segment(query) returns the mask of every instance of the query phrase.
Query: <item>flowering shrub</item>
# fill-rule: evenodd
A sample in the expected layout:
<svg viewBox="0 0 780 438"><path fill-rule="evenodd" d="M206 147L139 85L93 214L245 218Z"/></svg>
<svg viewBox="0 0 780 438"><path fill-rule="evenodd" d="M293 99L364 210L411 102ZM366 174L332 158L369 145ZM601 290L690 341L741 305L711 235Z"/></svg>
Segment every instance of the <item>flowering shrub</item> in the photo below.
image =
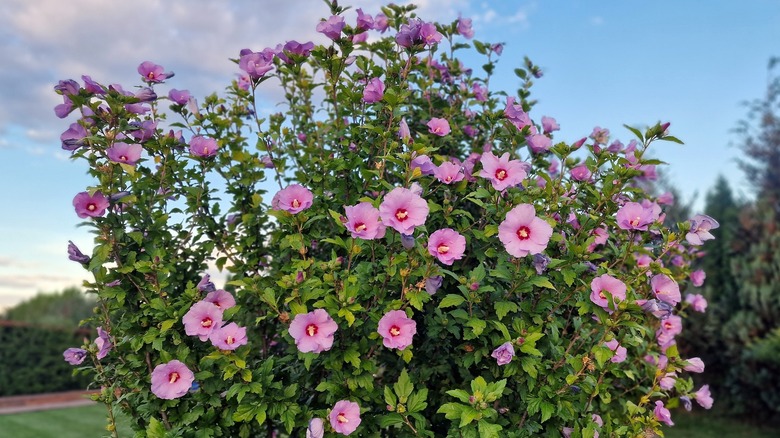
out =
<svg viewBox="0 0 780 438"><path fill-rule="evenodd" d="M692 301L681 301L680 287L692 282L689 264L717 222L705 216L668 228L660 201L646 190L659 162L645 156L656 140L679 141L667 133L668 124L652 126L625 146L602 127L573 144L552 140L559 123L547 115L533 122L529 89L541 70L529 61L515 71L523 84L514 97L490 88L490 79L504 46L473 41L470 19L443 25L420 20L409 7L389 6L373 17L358 8L356 21L334 2L330 16L315 27L332 41L325 46L293 41L257 52L244 48L236 62L241 73L223 96L209 95L198 102L188 91L171 89L166 97L159 96L174 74L149 61L138 66L142 84L133 92L84 77L84 85L64 80L55 88L64 98L55 111L62 117L75 110L81 117L63 133L63 147L88 164L96 183L74 198L75 211L97 233L91 256L69 249L95 278L88 286L100 298L95 317L103 342L82 347L94 360L95 382L103 387L99 400L128 413L139 436L406 436L636 436L672 423L670 409L693 398L708 409L712 401L706 388L695 392L687 372L702 372L696 359L680 357L674 341ZM284 111L260 118L255 90L278 83L284 89ZM472 48L486 58L482 76L463 65L455 55ZM209 268L230 274L222 289L210 281Z"/></svg>

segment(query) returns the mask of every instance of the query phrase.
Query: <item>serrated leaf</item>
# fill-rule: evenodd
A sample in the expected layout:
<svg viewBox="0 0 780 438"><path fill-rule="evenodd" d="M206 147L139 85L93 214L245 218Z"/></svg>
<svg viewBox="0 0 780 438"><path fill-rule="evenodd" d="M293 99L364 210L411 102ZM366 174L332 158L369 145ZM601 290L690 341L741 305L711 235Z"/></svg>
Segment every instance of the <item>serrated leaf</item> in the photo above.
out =
<svg viewBox="0 0 780 438"><path fill-rule="evenodd" d="M541 417L541 423L543 423L551 418L556 411L555 406L551 403L543 400L540 404L540 409L542 414Z"/></svg>
<svg viewBox="0 0 780 438"><path fill-rule="evenodd" d="M499 438L499 432L503 429L501 425L489 423L483 420L478 421L478 429L480 438Z"/></svg>
<svg viewBox="0 0 780 438"><path fill-rule="evenodd" d="M380 427L385 428L392 426L399 425L404 423L404 419L400 414L396 413L391 413L380 416L379 421Z"/></svg>
<svg viewBox="0 0 780 438"><path fill-rule="evenodd" d="M397 398L392 389L388 386L384 386L384 399L386 404L390 406L396 406L398 402Z"/></svg>
<svg viewBox="0 0 780 438"><path fill-rule="evenodd" d="M516 312L520 309L516 303L505 301L498 301L494 303L494 308L499 320L511 312Z"/></svg>
<svg viewBox="0 0 780 438"><path fill-rule="evenodd" d="M407 410L409 413L418 412L424 410L428 405L426 401L428 394L428 388L423 388L418 391L414 392L409 398L407 404Z"/></svg>
<svg viewBox="0 0 780 438"><path fill-rule="evenodd" d="M468 403L471 396L467 391L460 389L453 389L455 390L450 390L446 391L446 394L456 398L462 402L467 403Z"/></svg>
<svg viewBox="0 0 780 438"><path fill-rule="evenodd" d="M444 308L457 306L461 304L465 301L465 298L459 295L452 294L448 294L443 298L438 307L440 308Z"/></svg>
<svg viewBox="0 0 780 438"><path fill-rule="evenodd" d="M165 438L167 432L162 422L158 421L156 418L152 417L150 420L146 430L147 437L152 438Z"/></svg>
<svg viewBox="0 0 780 438"><path fill-rule="evenodd" d="M460 419L460 423L459 427L462 428L470 423L475 420L481 418L481 412L477 410L470 406L464 406L461 412Z"/></svg>
<svg viewBox="0 0 780 438"><path fill-rule="evenodd" d="M536 276L531 279L531 283L536 286L539 287L547 288L549 289L556 290L556 289L552 283L545 277L540 276Z"/></svg>
<svg viewBox="0 0 780 438"><path fill-rule="evenodd" d="M445 414L446 419L453 420L460 419L461 413L466 406L462 405L458 403L445 403L437 409L437 413Z"/></svg>
<svg viewBox="0 0 780 438"><path fill-rule="evenodd" d="M413 384L410 380L406 369L403 369L401 373L397 382L393 386L396 395L398 396L400 403L406 403L409 396L412 392L414 388Z"/></svg>

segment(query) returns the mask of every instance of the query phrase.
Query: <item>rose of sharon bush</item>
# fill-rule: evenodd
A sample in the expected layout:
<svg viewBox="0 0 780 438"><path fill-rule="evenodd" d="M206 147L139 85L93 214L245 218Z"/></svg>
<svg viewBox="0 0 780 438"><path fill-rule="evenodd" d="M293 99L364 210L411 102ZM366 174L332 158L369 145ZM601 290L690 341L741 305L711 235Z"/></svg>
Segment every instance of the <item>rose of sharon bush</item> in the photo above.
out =
<svg viewBox="0 0 780 438"><path fill-rule="evenodd" d="M178 91L173 74L150 60L138 66L139 84L117 84L106 78L61 81L55 88L62 102L54 112L65 119L60 146L86 165L94 181L73 199L74 211L95 234L94 247L81 250L70 244L62 251L90 272L89 290L99 300L91 325L102 329L96 340L67 350L62 359L94 373L99 400L126 414L138 436L277 437L371 436L430 437L642 436L673 422L675 401L712 407L708 386L695 390L690 374L705 370L701 359L681 357L675 339L686 329L689 310L704 311L707 303L692 295L683 302L679 292L702 282L705 274L690 269L718 222L701 214L679 224L664 223L672 197L652 195L655 166L646 153L658 141L676 142L667 123L625 131L636 139L622 141L600 126L569 139L554 137L568 121L537 113L529 89L542 70L528 60L517 68L521 89L506 93L490 81L504 46L478 40L467 17L453 17L452 23L432 23L411 14L414 7L391 5L375 11L349 9L330 1L321 21L310 23L326 43L279 41L274 47L239 49L225 55L237 61L235 79L221 95ZM476 69L461 60L469 46L486 59ZM280 106L254 100L258 96L285 96Z"/></svg>

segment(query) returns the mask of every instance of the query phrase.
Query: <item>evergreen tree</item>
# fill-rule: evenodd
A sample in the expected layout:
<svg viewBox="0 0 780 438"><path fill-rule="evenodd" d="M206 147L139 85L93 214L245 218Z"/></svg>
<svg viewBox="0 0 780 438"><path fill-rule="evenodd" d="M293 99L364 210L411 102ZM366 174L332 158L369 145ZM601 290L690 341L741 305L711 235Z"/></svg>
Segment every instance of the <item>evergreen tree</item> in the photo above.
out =
<svg viewBox="0 0 780 438"><path fill-rule="evenodd" d="M89 299L79 288L71 287L60 292L48 293L40 293L34 297L6 310L2 319L31 323L37 325L68 328L73 328L79 326L80 321L93 315L94 299Z"/></svg>

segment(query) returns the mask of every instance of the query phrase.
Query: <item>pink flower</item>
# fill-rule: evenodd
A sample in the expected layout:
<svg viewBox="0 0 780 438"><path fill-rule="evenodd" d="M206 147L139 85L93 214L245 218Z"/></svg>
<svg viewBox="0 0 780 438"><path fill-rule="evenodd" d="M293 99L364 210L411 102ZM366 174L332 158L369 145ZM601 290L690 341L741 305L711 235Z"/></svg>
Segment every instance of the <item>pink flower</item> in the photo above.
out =
<svg viewBox="0 0 780 438"><path fill-rule="evenodd" d="M462 258L464 254L466 244L465 237L460 234L456 231L450 228L445 228L434 232L430 235L427 248L430 254L438 259L442 263L446 265L452 265L454 261Z"/></svg>
<svg viewBox="0 0 780 438"><path fill-rule="evenodd" d="M545 221L536 217L533 205L527 204L520 204L508 212L505 219L499 226L499 239L504 245L509 254L516 257L523 257L529 254L537 254L542 252L546 248L552 233L552 227Z"/></svg>
<svg viewBox="0 0 780 438"><path fill-rule="evenodd" d="M171 72L165 72L163 67L154 63L150 61L144 61L138 66L137 70L139 74L143 77L143 80L149 83L158 83L162 82L166 79L175 75Z"/></svg>
<svg viewBox="0 0 780 438"><path fill-rule="evenodd" d="M399 129L397 133L400 139L403 141L407 142L411 140L411 134L407 123L405 119L406 118L402 118L400 123L399 125Z"/></svg>
<svg viewBox="0 0 780 438"><path fill-rule="evenodd" d="M500 191L519 184L526 178L527 174L528 165L518 160L509 160L509 153L505 153L499 158L495 156L492 152L484 152L480 159L482 166L479 176L490 180L492 185L495 190Z"/></svg>
<svg viewBox="0 0 780 438"><path fill-rule="evenodd" d="M235 323L230 323L212 331L208 337L213 345L221 350L234 350L240 346L247 344L246 327L240 327Z"/></svg>
<svg viewBox="0 0 780 438"><path fill-rule="evenodd" d="M591 301L605 310L611 313L612 311L609 307L608 299L605 292L610 294L613 300L615 309L617 306L617 301L625 301L626 297L626 285L620 280L607 274L604 274L591 280L591 293L590 297Z"/></svg>
<svg viewBox="0 0 780 438"><path fill-rule="evenodd" d="M686 235L686 240L692 245L702 245L704 241L711 240L715 238L709 231L719 227L719 223L714 219L706 215L698 214L688 221L691 223L691 228Z"/></svg>
<svg viewBox="0 0 780 438"><path fill-rule="evenodd" d="M413 335L416 334L416 322L412 319L407 317L405 312L401 310L394 310L386 313L379 321L377 331L383 338L383 343L386 348L395 348L402 350L412 344Z"/></svg>
<svg viewBox="0 0 780 438"><path fill-rule="evenodd" d="M73 205L79 218L96 217L100 217L104 215L106 209L109 205L109 199L103 195L101 191L96 191L92 196L87 192L79 192L74 198L72 202Z"/></svg>
<svg viewBox="0 0 780 438"><path fill-rule="evenodd" d="M324 438L324 428L323 419L314 417L310 421L308 427L306 431L306 438Z"/></svg>
<svg viewBox="0 0 780 438"><path fill-rule="evenodd" d="M404 188L396 188L385 195L384 199L379 208L380 216L384 224L393 228L402 234L411 235L416 227L424 224L426 220L429 210L427 202L422 198L408 189Z"/></svg>
<svg viewBox="0 0 780 438"><path fill-rule="evenodd" d="M296 214L311 207L313 200L313 193L306 188L298 184L292 184L276 193L272 200L272 209L286 211L292 214Z"/></svg>
<svg viewBox="0 0 780 438"><path fill-rule="evenodd" d="M657 197L656 202L657 204L662 205L673 205L674 203L674 194L670 192L665 192Z"/></svg>
<svg viewBox="0 0 780 438"><path fill-rule="evenodd" d="M491 356L497 360L497 364L500 366L508 364L512 360L515 355L513 344L510 342L506 342L492 351Z"/></svg>
<svg viewBox="0 0 780 438"><path fill-rule="evenodd" d="M527 113L525 112L520 104L515 104L515 98L512 96L508 96L506 100L506 106L504 112L505 117L519 130L521 130L526 126L532 125L531 120Z"/></svg>
<svg viewBox="0 0 780 438"><path fill-rule="evenodd" d="M542 134L532 134L526 137L526 141L530 149L533 153L540 153L548 151L552 145L552 140L548 137Z"/></svg>
<svg viewBox="0 0 780 438"><path fill-rule="evenodd" d="M701 270L696 270L691 273L690 276L692 283L695 287L700 287L703 285L705 278L706 280L706 275L705 271Z"/></svg>
<svg viewBox="0 0 780 438"><path fill-rule="evenodd" d="M686 302L690 304L695 311L703 313L705 312L708 304L706 298L700 294L687 294L685 300Z"/></svg>
<svg viewBox="0 0 780 438"><path fill-rule="evenodd" d="M683 368L686 371L694 373L703 373L704 369L705 369L705 365L702 360L698 357L688 358Z"/></svg>
<svg viewBox="0 0 780 438"><path fill-rule="evenodd" d="M651 287L657 299L674 306L681 301L681 296L678 284L671 278L663 274L659 274L651 277Z"/></svg>
<svg viewBox="0 0 780 438"><path fill-rule="evenodd" d="M436 167L431 160L427 155L420 155L413 158L410 164L410 167L413 171L415 168L419 168L422 175L433 175L436 171Z"/></svg>
<svg viewBox="0 0 780 438"><path fill-rule="evenodd" d="M194 136L190 141L189 150L192 155L197 157L201 157L205 158L215 156L217 152L218 146L216 139L199 136Z"/></svg>
<svg viewBox="0 0 780 438"><path fill-rule="evenodd" d="M202 301L210 302L214 304L223 311L232 307L237 303L231 293L224 290L219 289L208 293Z"/></svg>
<svg viewBox="0 0 780 438"><path fill-rule="evenodd" d="M349 435L357 429L361 422L360 413L360 408L358 404L354 402L346 400L341 400L336 403L332 409L329 415L330 424L337 433L345 435Z"/></svg>
<svg viewBox="0 0 780 438"><path fill-rule="evenodd" d="M710 409L714 401L712 397L709 389L709 385L703 385L700 389L693 394L694 399L705 409Z"/></svg>
<svg viewBox="0 0 780 438"><path fill-rule="evenodd" d="M573 180L580 181L588 181L592 174L591 172L585 164L581 164L571 169L571 176Z"/></svg>
<svg viewBox="0 0 780 438"><path fill-rule="evenodd" d="M179 105L185 105L190 100L191 96L189 91L185 90L171 89L169 92L168 96L171 101Z"/></svg>
<svg viewBox="0 0 780 438"><path fill-rule="evenodd" d="M664 403L659 400L655 402L654 415L656 419L660 422L664 423L669 426L675 425L671 419L671 415L669 410L664 407Z"/></svg>
<svg viewBox="0 0 780 438"><path fill-rule="evenodd" d="M594 140L598 144L605 144L607 143L610 132L608 129L603 129L596 125L591 133L590 138Z"/></svg>
<svg viewBox="0 0 780 438"><path fill-rule="evenodd" d="M143 149L140 144L127 144L123 142L116 142L106 150L107 157L113 162L131 165L135 165L140 158Z"/></svg>
<svg viewBox="0 0 780 438"><path fill-rule="evenodd" d="M460 181L464 179L463 167L448 161L443 163L435 169L434 174L439 181L445 184L451 184Z"/></svg>
<svg viewBox="0 0 780 438"><path fill-rule="evenodd" d="M187 393L191 387L194 380L194 375L185 364L177 360L173 360L167 363L157 365L154 369L151 376L151 390L153 394L162 399L173 399L181 397Z"/></svg>
<svg viewBox="0 0 780 438"><path fill-rule="evenodd" d="M334 15L325 20L319 22L316 27L316 31L325 34L329 38L334 41L340 37L342 31L346 25L343 17Z"/></svg>
<svg viewBox="0 0 780 438"><path fill-rule="evenodd" d="M349 206L345 207L345 212L347 219L345 226L350 231L353 238L359 238L367 240L378 239L384 237L386 228L384 224L379 219L380 213L378 209L368 202L362 202L354 206Z"/></svg>
<svg viewBox="0 0 780 438"><path fill-rule="evenodd" d="M456 29L457 33L463 36L468 39L472 38L474 36L474 32L472 28L472 19L468 18L464 18L460 17L458 21Z"/></svg>
<svg viewBox="0 0 780 438"><path fill-rule="evenodd" d="M98 352L96 356L97 359L100 360L104 358L112 348L113 345L110 337L108 333L103 330L102 327L98 327L97 330L98 338L95 339L95 344L98 348Z"/></svg>
<svg viewBox="0 0 780 438"><path fill-rule="evenodd" d="M560 127L556 120L556 119L547 116L543 116L541 120L543 131L546 133L550 133L556 131L560 129Z"/></svg>
<svg viewBox="0 0 780 438"><path fill-rule="evenodd" d="M613 363L620 363L626 360L627 352L627 348L620 346L617 340L614 339L603 344L606 346L615 353L610 360Z"/></svg>
<svg viewBox="0 0 780 438"><path fill-rule="evenodd" d="M682 318L676 315L670 315L662 319L661 324L659 330L666 334L671 336L675 336L682 332Z"/></svg>
<svg viewBox="0 0 780 438"><path fill-rule="evenodd" d="M213 303L205 301L199 301L191 306L187 313L183 316L182 321L185 327L185 333L190 336L198 336L201 341L205 341L214 329L218 328L222 323L222 310Z"/></svg>
<svg viewBox="0 0 780 438"><path fill-rule="evenodd" d="M447 120L442 118L432 118L427 124L430 133L439 136L444 136L450 133L450 126Z"/></svg>
<svg viewBox="0 0 780 438"><path fill-rule="evenodd" d="M640 204L635 202L628 202L617 211L617 224L619 228L627 230L637 230L646 231L649 224L654 223L654 217L652 209L646 208Z"/></svg>
<svg viewBox="0 0 780 438"><path fill-rule="evenodd" d="M63 352L63 356L65 361L72 365L80 365L84 360L88 354L86 350L79 348L68 348Z"/></svg>
<svg viewBox="0 0 780 438"><path fill-rule="evenodd" d="M665 374L659 381L660 388L667 391L672 389L677 379L677 374L673 372Z"/></svg>
<svg viewBox="0 0 780 438"><path fill-rule="evenodd" d="M369 80L363 92L363 101L367 103L374 103L382 100L384 94L385 86L381 79L376 77Z"/></svg>
<svg viewBox="0 0 780 438"><path fill-rule="evenodd" d="M289 330L290 335L294 338L298 350L305 353L310 352L319 353L330 350L333 344L334 338L334 334L338 328L337 324L324 309L315 309L314 311L304 314L300 314L296 315L290 325Z"/></svg>

